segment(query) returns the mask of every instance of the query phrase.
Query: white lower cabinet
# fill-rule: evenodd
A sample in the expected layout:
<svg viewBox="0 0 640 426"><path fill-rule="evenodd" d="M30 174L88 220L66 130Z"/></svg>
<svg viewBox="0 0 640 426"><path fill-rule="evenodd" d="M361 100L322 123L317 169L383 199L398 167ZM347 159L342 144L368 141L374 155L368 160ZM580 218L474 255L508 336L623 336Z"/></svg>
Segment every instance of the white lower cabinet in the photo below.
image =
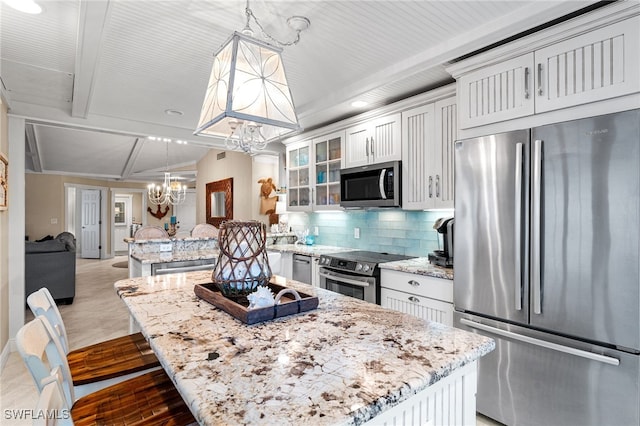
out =
<svg viewBox="0 0 640 426"><path fill-rule="evenodd" d="M281 256L280 275L288 279L292 279L293 273L293 253L289 252L281 252Z"/></svg>
<svg viewBox="0 0 640 426"><path fill-rule="evenodd" d="M417 317L441 323L453 327L453 281L445 279L437 278L398 271L382 269L381 274L381 306L412 315Z"/></svg>
<svg viewBox="0 0 640 426"><path fill-rule="evenodd" d="M319 256L316 256L312 257L312 283L313 287L320 287L320 270L319 272L320 264L320 258Z"/></svg>

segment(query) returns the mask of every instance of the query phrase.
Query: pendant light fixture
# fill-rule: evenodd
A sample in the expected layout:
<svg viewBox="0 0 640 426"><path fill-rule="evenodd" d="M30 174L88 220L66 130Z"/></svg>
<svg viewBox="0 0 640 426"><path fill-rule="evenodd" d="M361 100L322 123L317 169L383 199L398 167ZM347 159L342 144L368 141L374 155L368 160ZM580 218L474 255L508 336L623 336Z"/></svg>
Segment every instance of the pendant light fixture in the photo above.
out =
<svg viewBox="0 0 640 426"><path fill-rule="evenodd" d="M288 43L281 42L268 35L253 13L247 0L245 11L246 17L246 25L242 32L234 32L220 50L216 53L198 125L194 134L204 136L225 138L226 149L239 150L249 154L265 148L268 143L281 137L286 134L300 129L290 90L288 86L281 55L282 48L254 38L249 24L252 17L264 36L281 46L296 45L300 38L300 32L309 27L310 23L306 17L295 16L288 19L289 26L296 31L296 39Z"/></svg>
<svg viewBox="0 0 640 426"><path fill-rule="evenodd" d="M164 180L161 186L153 183L148 185L148 198L151 203L159 205L167 204L168 205L174 205L182 203L186 197L186 190L187 186L179 183L177 176L172 176L168 169L169 153L169 142L166 142L166 166L164 174Z"/></svg>

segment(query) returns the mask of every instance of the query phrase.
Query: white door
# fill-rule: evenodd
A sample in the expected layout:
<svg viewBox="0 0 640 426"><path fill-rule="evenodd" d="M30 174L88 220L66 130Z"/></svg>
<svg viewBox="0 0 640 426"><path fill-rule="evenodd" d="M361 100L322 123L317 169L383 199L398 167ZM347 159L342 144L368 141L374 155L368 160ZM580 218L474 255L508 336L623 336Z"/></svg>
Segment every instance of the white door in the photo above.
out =
<svg viewBox="0 0 640 426"><path fill-rule="evenodd" d="M174 213L179 227L178 232L182 234L189 234L196 224L196 192L188 189L184 202L181 203L174 206Z"/></svg>
<svg viewBox="0 0 640 426"><path fill-rule="evenodd" d="M82 190L82 216L81 220L82 226L81 239L81 258L100 258L100 190Z"/></svg>
<svg viewBox="0 0 640 426"><path fill-rule="evenodd" d="M129 236L129 231L132 221L132 195L124 195L116 194L115 198L114 207L113 223L114 229L114 250L117 252L128 252L128 244L123 240Z"/></svg>

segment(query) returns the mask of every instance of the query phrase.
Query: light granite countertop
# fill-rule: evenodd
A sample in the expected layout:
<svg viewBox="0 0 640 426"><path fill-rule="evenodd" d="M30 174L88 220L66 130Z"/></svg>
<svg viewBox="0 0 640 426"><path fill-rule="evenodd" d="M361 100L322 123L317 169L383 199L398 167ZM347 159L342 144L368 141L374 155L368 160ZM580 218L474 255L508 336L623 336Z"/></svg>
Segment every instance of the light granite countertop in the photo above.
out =
<svg viewBox="0 0 640 426"><path fill-rule="evenodd" d="M391 262L382 263L378 264L381 269L386 269L399 271L445 279L453 280L454 276L454 272L453 268L446 268L431 264L426 256L416 258Z"/></svg>
<svg viewBox="0 0 640 426"><path fill-rule="evenodd" d="M131 258L139 261L143 264L155 264L172 262L191 261L211 259L217 259L219 252L217 249L211 249L209 250L179 251L165 252L135 253L131 253Z"/></svg>
<svg viewBox="0 0 640 426"><path fill-rule="evenodd" d="M267 246L267 250L284 252L288 252L319 257L324 254L336 253L340 252L353 251L358 249L333 246L321 245L290 244L275 244Z"/></svg>
<svg viewBox="0 0 640 426"><path fill-rule="evenodd" d="M135 239L131 237L125 238L123 240L128 243L133 244L159 244L172 242L179 241L191 242L196 241L201 241L216 240L216 238L202 237L180 236L174 236L166 238L146 239Z"/></svg>
<svg viewBox="0 0 640 426"><path fill-rule="evenodd" d="M194 295L194 284L210 282L210 271L135 278L118 281L114 286L192 411L201 424L357 425L369 420L493 350L496 345L492 339L424 320L332 292L276 277L278 283L319 297L318 309L249 326Z"/></svg>

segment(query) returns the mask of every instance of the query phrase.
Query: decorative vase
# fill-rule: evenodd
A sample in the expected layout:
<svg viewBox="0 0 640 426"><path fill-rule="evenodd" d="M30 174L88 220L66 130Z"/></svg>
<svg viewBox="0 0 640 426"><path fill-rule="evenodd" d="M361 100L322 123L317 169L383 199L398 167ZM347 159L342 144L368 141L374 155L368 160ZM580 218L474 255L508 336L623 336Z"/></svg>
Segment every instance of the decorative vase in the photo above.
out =
<svg viewBox="0 0 640 426"><path fill-rule="evenodd" d="M213 271L212 280L226 297L247 295L252 292L259 286L267 286L272 275L268 259L266 247L266 224L256 221L228 221L221 224L218 237L219 252L218 261Z"/></svg>

